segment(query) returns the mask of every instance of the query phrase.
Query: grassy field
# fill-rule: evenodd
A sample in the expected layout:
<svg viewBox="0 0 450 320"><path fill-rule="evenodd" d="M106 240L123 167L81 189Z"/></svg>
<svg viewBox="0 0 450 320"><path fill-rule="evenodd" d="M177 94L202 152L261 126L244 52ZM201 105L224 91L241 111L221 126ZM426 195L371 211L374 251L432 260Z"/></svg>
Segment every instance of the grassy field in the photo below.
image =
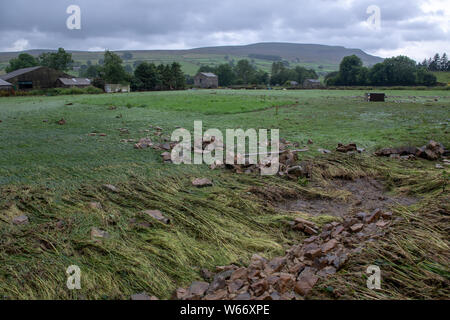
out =
<svg viewBox="0 0 450 320"><path fill-rule="evenodd" d="M303 159L327 161L327 157L319 154L317 148L334 149L339 142L346 143L354 142L368 152L348 159L330 160L335 167L334 175L355 172L380 175L388 181L393 192L413 193L438 206L448 197L442 172L434 169L434 163L418 160L412 165L371 157L371 152L381 147L409 145L422 146L432 139L449 146L450 91L388 91L386 103L368 103L363 100L364 92L353 90L324 91L191 90L187 91L45 97L22 97L0 98L0 233L0 298L125 299L131 294L144 291L162 298L169 298L174 289L200 278L198 270L231 263L245 265L254 252L269 257L281 253L288 246L301 240L302 236L291 231L285 223L296 214L278 210L264 202L250 190L269 186L281 193L324 195L323 190L279 178L235 174L222 170L211 170L205 165L197 166L162 164L159 152L152 149L138 150L120 139L137 139L148 136L155 141L163 141L178 125L192 131L194 120L202 120L204 130L211 128L279 128L281 137L307 146L308 139L314 140L309 152L302 154ZM130 219L144 219L137 213L146 209L159 209L172 219L172 225L153 223L151 228L136 227ZM434 267L427 271L448 279L448 252L442 256L425 251L418 259L426 257ZM65 286L66 268L73 263L83 270L83 291L69 291ZM93 226L109 231L110 238L99 244L90 240L89 233ZM195 189L190 182L193 177L208 177L214 181L214 187L206 189ZM12 225L9 219L21 212L29 216L30 224L23 226ZM398 298L400 284L393 282L391 290L373 298ZM101 187L107 183L116 185L120 191L112 194ZM319 224L334 218L325 215L312 218ZM91 209L86 205L92 201L100 202L103 209ZM163 137L158 137L153 134L155 125L163 128ZM445 236L445 230L439 229L435 234L438 240ZM408 241L405 250L411 250L418 254ZM371 251L370 259L378 259L376 251ZM130 134L121 134L119 128L127 128ZM55 123L62 118L66 120L65 126ZM348 281L355 281L351 273L347 273ZM402 292L401 298L411 297L407 292ZM421 202L415 209L424 208L425 202ZM419 241L423 233L409 241ZM93 132L107 135L88 136ZM448 249L448 238L442 247Z"/></svg>
<svg viewBox="0 0 450 320"><path fill-rule="evenodd" d="M450 72L433 72L433 74L437 77L437 81L441 83L443 83L450 84Z"/></svg>

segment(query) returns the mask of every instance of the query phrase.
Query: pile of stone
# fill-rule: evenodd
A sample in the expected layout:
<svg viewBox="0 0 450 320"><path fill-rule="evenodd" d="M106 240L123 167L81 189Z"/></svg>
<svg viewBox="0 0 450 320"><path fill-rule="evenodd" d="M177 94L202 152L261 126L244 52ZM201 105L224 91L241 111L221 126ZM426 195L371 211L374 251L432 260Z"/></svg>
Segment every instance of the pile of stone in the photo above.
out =
<svg viewBox="0 0 450 320"><path fill-rule="evenodd" d="M217 267L215 274L207 270L202 270L202 275L205 281L194 281L189 288L178 288L172 298L182 300L289 300L304 299L320 280L332 276L345 265L352 253L360 253L365 243L385 235L384 229L389 225L392 218L392 213L377 209L372 212L360 212L355 215L345 219L342 223L334 222L323 226L321 230L317 225L309 221L298 218L291 223L293 228L311 236L299 244L291 247L284 256L268 260L256 254L252 256L250 264L246 267L240 267L233 265Z"/></svg>
<svg viewBox="0 0 450 320"><path fill-rule="evenodd" d="M421 158L434 161L448 155L449 151L445 149L441 143L431 140L428 144L422 147L411 147L387 148L376 151L375 154L377 156L384 156L399 159L406 160L418 158Z"/></svg>

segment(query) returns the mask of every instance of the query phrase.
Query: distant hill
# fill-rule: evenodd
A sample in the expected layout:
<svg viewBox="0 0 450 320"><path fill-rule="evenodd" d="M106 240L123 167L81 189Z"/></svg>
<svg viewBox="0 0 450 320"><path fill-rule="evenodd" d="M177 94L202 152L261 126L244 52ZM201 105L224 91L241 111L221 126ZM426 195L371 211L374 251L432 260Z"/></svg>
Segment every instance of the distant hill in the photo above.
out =
<svg viewBox="0 0 450 320"><path fill-rule="evenodd" d="M286 61L292 66L300 65L312 68L319 72L324 73L337 70L339 64L343 57L355 54L362 59L365 65L372 65L383 61L383 59L375 56L370 55L359 49L350 49L340 46L333 46L310 44L280 43L258 43L254 44L238 46L223 46L198 48L186 50L135 50L115 51L121 55L126 52L132 53L132 58L124 62L132 66L137 62L142 61L146 61L158 63L170 63L175 61L181 63L184 71L189 74L194 74L201 65L216 65L222 63L232 63L245 58L251 60L255 66L264 70L270 71L270 67L273 61ZM103 58L103 52L73 51L68 51L72 53L75 61L80 64L86 64L89 59L94 64L98 63L98 60ZM22 52L4 52L0 54L0 69L4 69L10 59L17 56ZM55 51L53 50L39 49L24 51L36 57L43 52Z"/></svg>

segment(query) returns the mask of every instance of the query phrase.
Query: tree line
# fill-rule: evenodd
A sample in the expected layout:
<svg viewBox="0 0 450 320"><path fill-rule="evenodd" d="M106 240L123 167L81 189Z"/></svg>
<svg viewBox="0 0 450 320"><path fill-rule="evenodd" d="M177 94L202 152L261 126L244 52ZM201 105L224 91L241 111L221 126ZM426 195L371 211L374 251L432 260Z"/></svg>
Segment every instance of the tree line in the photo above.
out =
<svg viewBox="0 0 450 320"><path fill-rule="evenodd" d="M171 64L163 65L165 64L156 65L152 63L142 62L137 65L134 71L128 70L124 67L122 58L117 54L110 51L106 51L100 65L90 65L86 70L84 75L90 78L94 78L93 85L99 87L104 87L105 83L122 83L130 84L132 91L139 91L166 90L179 90L185 88L185 76L179 63L175 62Z"/></svg>
<svg viewBox="0 0 450 320"><path fill-rule="evenodd" d="M362 60L354 54L343 58L338 71L329 74L325 77L325 81L328 86L364 86L368 85L379 86L392 86L396 85L403 86L419 85L432 86L437 84L437 78L424 67L413 60L405 56L399 56L386 59L381 63L376 64L371 67L367 67L363 66Z"/></svg>
<svg viewBox="0 0 450 320"><path fill-rule="evenodd" d="M421 63L418 65L425 68L429 71L450 71L450 63L449 61L446 53L443 53L442 58L437 52L433 58L426 59Z"/></svg>
<svg viewBox="0 0 450 320"><path fill-rule="evenodd" d="M215 74L218 76L219 86L246 85L285 85L292 81L296 81L300 84L307 79L318 79L318 76L315 71L298 66L292 69L288 67L284 61L272 62L271 75L262 70L258 70L251 62L246 59L238 60L236 66L229 63L221 64L217 66L201 66L197 72L210 72Z"/></svg>
<svg viewBox="0 0 450 320"><path fill-rule="evenodd" d="M218 76L219 86L244 85L252 84L254 85L263 84L267 84L269 80L269 74L262 70L258 70L251 62L246 59L243 59L238 61L235 65L231 63L227 63L221 64L217 66L201 66L198 70L198 72L210 72L215 74ZM188 79L190 84L193 84L193 79Z"/></svg>
<svg viewBox="0 0 450 320"><path fill-rule="evenodd" d="M31 55L27 53L22 53L16 58L11 59L8 66L4 70L9 73L19 69L38 66L43 66L62 71L66 71L72 68L73 61L72 54L66 52L63 48L59 48L57 52L53 52L43 53L36 58Z"/></svg>

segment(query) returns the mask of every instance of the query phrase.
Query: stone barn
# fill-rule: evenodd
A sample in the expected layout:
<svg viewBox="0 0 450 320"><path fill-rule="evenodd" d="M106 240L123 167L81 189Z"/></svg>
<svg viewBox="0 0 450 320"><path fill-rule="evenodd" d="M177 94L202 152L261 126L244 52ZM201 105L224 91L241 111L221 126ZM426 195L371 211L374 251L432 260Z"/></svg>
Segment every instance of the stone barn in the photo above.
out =
<svg viewBox="0 0 450 320"><path fill-rule="evenodd" d="M218 76L212 73L203 72L199 72L195 77L194 80L194 84L196 87L205 88L217 88L218 86Z"/></svg>
<svg viewBox="0 0 450 320"><path fill-rule="evenodd" d="M0 79L4 80L9 82L15 86L17 90L21 90L44 89L53 88L57 87L57 80L60 78L72 78L71 76L61 71L55 70L47 67L39 66L19 69L7 74L0 76Z"/></svg>
<svg viewBox="0 0 450 320"><path fill-rule="evenodd" d="M308 89L318 89L322 88L322 84L321 84L320 80L314 79L306 79L303 83L303 88Z"/></svg>
<svg viewBox="0 0 450 320"><path fill-rule="evenodd" d="M85 78L58 78L57 83L58 87L69 88L83 88L91 86L91 82L89 79Z"/></svg>

